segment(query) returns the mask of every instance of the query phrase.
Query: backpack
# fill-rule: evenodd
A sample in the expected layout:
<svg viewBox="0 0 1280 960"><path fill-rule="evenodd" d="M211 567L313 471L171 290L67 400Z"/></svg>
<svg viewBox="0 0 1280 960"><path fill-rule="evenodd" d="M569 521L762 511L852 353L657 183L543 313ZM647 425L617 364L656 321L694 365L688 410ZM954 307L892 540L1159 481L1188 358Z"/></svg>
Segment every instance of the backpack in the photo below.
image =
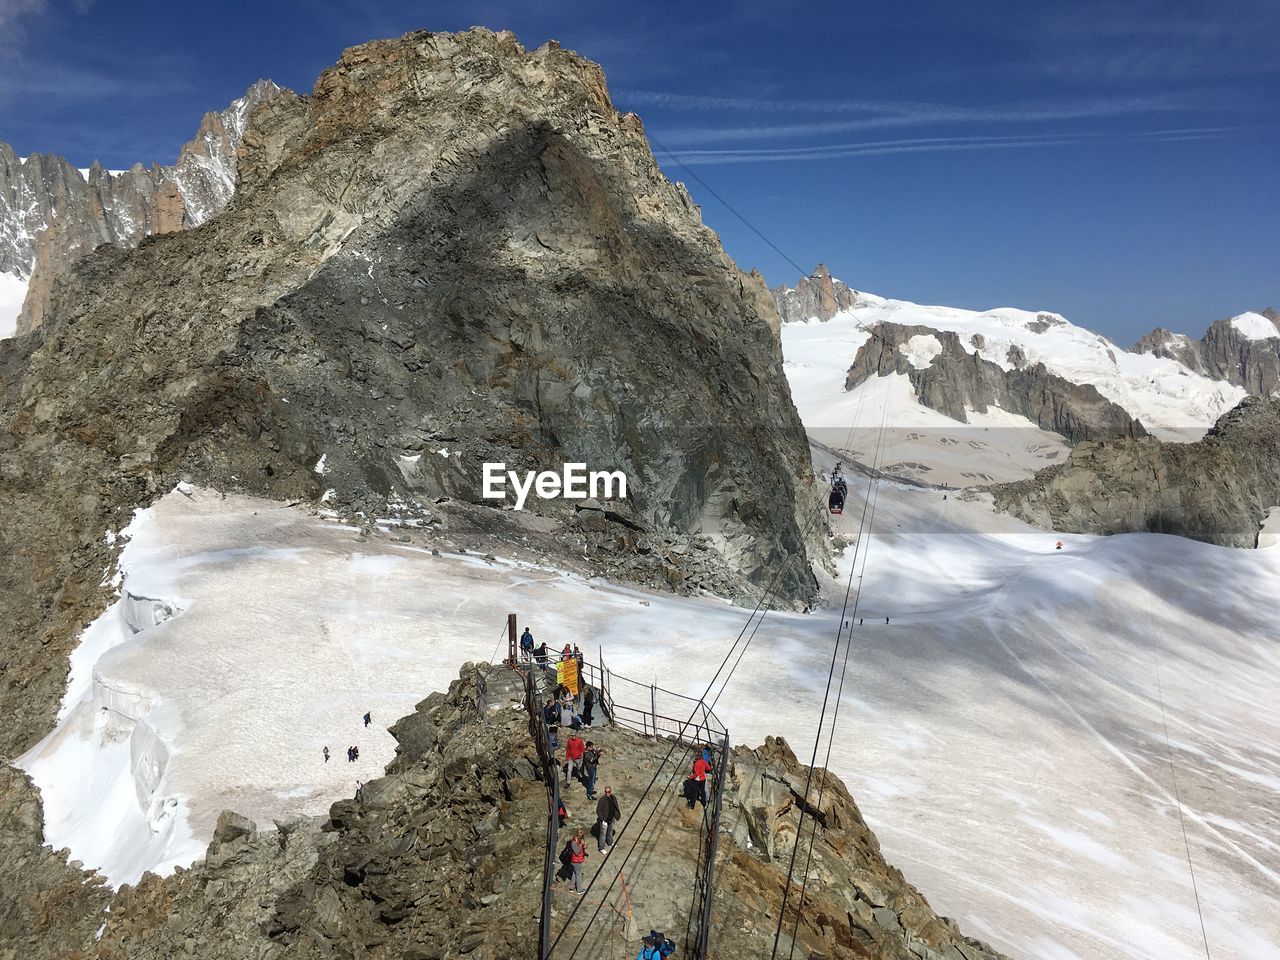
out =
<svg viewBox="0 0 1280 960"><path fill-rule="evenodd" d="M664 960L673 955L676 951L676 944L662 933L655 931L651 931L651 936L655 944L655 953Z"/></svg>

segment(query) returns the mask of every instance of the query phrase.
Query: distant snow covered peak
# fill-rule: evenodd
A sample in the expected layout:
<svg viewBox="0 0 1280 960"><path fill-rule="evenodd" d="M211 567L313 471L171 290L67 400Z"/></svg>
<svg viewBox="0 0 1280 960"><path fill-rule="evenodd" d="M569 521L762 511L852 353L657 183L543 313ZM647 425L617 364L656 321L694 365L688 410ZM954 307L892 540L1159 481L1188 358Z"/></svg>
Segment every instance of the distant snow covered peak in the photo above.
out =
<svg viewBox="0 0 1280 960"><path fill-rule="evenodd" d="M1259 313L1249 311L1230 318L1230 324L1248 340L1263 340L1280 337L1280 329L1275 322Z"/></svg>
<svg viewBox="0 0 1280 960"><path fill-rule="evenodd" d="M979 311L890 299L859 291L856 306L841 311L825 322L816 319L784 325L781 336L788 374L801 418L808 425L827 414L845 394L845 378L858 350L870 337L876 323L890 323L955 333L969 351L1007 371L1042 363L1048 372L1075 384L1094 386L1103 397L1121 407L1156 436L1173 440L1196 439L1247 394L1242 387L1206 377L1172 358L1127 352L1106 338L1077 326L1058 314L1005 307ZM910 361L918 370L934 360L923 351L926 343L913 337Z"/></svg>
<svg viewBox="0 0 1280 960"><path fill-rule="evenodd" d="M236 188L237 150L254 107L281 94L281 89L269 80L259 80L224 110L205 114L195 137L184 146L173 166L135 164L126 170L106 169L97 162L79 169L58 155L35 153L20 159L8 144L0 143L0 273L18 278L0 283L0 337L29 331L43 322L54 280L76 261L103 244L133 248L146 236L198 226L225 208ZM11 306L19 280L23 284L17 310Z"/></svg>

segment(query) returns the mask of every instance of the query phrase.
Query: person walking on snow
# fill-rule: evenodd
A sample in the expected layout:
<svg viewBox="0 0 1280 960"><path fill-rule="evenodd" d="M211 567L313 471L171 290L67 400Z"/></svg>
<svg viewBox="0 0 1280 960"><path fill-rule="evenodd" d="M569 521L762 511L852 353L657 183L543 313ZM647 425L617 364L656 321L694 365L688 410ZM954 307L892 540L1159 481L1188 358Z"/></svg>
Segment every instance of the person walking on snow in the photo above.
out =
<svg viewBox="0 0 1280 960"><path fill-rule="evenodd" d="M588 855L583 838L583 829L577 828L568 844L569 857L572 870L572 892L579 895L583 894L582 881L582 875L583 863Z"/></svg>
<svg viewBox="0 0 1280 960"><path fill-rule="evenodd" d="M366 712L363 716L363 721L365 728L369 727L371 723L371 712Z"/></svg>
<svg viewBox="0 0 1280 960"><path fill-rule="evenodd" d="M324 763L325 761L326 765L330 758L330 753L329 749L326 744L323 749L322 754L323 752Z"/></svg>
<svg viewBox="0 0 1280 960"><path fill-rule="evenodd" d="M534 639L527 625L520 638L520 647L522 658L527 660L533 655L534 647Z"/></svg>
<svg viewBox="0 0 1280 960"><path fill-rule="evenodd" d="M620 807L609 786L606 786L603 794L597 802L596 812L599 825L598 852L604 852L612 845L615 825L621 816Z"/></svg>
<svg viewBox="0 0 1280 960"><path fill-rule="evenodd" d="M576 773L581 777L583 770L583 758L585 751L585 744L582 738L575 732L568 737L565 748L565 762L564 767L565 785Z"/></svg>
<svg viewBox="0 0 1280 960"><path fill-rule="evenodd" d="M598 771L599 760L604 750L597 749L592 741L586 741L582 759L582 768L585 774L585 786L588 799L592 800L596 799L595 790L595 783Z"/></svg>

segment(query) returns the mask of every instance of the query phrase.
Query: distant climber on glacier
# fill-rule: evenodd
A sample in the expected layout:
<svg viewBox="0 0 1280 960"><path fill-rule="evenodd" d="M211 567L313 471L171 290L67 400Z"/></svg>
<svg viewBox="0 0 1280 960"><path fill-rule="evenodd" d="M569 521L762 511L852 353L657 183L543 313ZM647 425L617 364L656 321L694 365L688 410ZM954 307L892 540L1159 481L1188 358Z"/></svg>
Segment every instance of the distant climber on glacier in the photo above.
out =
<svg viewBox="0 0 1280 960"><path fill-rule="evenodd" d="M327 763L330 758L330 751L327 745L323 747L323 754L324 762Z"/></svg>
<svg viewBox="0 0 1280 960"><path fill-rule="evenodd" d="M370 726L371 722L371 712L366 712L363 716L363 723L366 728Z"/></svg>

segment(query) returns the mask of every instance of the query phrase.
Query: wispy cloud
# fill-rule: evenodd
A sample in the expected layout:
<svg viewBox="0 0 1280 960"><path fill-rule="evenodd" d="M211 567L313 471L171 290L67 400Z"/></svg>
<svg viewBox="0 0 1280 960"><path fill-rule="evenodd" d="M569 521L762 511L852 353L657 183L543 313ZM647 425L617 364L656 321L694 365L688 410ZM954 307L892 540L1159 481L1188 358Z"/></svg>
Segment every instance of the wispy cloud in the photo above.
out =
<svg viewBox="0 0 1280 960"><path fill-rule="evenodd" d="M26 37L26 23L29 18L44 11L47 0L0 0L0 51L9 56L20 48Z"/></svg>
<svg viewBox="0 0 1280 960"><path fill-rule="evenodd" d="M673 146L690 146L723 142L745 142L827 136L870 130L957 124L978 125L1035 124L1156 114L1196 109L1188 102L1167 96L1110 98L1063 104L1031 104L979 107L926 103L896 104L890 107L866 107L885 111L878 115L846 119L770 125L689 127L669 129L663 135L664 140ZM852 102L845 102L846 111L851 112Z"/></svg>
<svg viewBox="0 0 1280 960"><path fill-rule="evenodd" d="M655 139L654 146L657 153L685 165L715 165L775 162L814 161L894 154L1042 148L1112 141L1138 143L1180 142L1222 139L1242 127L1204 127L1145 131L1129 134L1096 132L1011 136L982 136L926 137L844 143L802 147L770 148L670 150Z"/></svg>

